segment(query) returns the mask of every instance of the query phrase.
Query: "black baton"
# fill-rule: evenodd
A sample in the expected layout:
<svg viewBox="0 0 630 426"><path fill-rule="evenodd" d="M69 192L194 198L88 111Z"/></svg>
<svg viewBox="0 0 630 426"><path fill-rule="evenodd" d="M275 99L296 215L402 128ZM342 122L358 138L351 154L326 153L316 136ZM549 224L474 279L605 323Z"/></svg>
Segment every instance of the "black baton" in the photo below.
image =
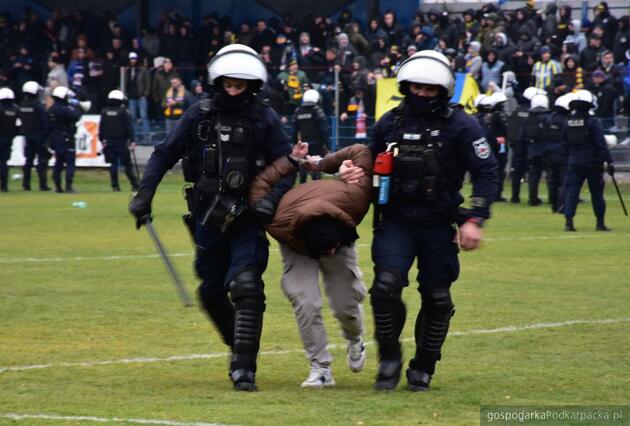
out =
<svg viewBox="0 0 630 426"><path fill-rule="evenodd" d="M622 208L626 217L628 214L626 207L619 189L618 185L614 176L614 174L610 174L613 184L615 188L621 204Z"/></svg>

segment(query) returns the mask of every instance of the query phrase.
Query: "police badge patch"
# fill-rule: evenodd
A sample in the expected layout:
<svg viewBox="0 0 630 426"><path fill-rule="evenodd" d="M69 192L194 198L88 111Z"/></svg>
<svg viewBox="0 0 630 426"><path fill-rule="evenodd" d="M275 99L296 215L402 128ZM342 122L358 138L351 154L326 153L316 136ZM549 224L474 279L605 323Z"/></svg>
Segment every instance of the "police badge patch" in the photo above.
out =
<svg viewBox="0 0 630 426"><path fill-rule="evenodd" d="M486 139L484 137L479 139L472 142L472 143L476 156L481 159L486 159L490 157L491 149Z"/></svg>

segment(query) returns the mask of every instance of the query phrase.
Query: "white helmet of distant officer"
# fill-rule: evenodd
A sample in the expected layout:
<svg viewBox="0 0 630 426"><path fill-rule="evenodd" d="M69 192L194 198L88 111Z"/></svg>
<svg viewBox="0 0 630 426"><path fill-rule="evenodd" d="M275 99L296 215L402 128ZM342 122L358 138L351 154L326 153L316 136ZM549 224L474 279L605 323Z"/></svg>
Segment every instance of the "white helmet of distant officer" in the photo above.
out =
<svg viewBox="0 0 630 426"><path fill-rule="evenodd" d="M126 98L123 92L120 90L115 89L115 90L110 91L108 95L108 103L114 106L119 106L123 104L125 102Z"/></svg>
<svg viewBox="0 0 630 426"><path fill-rule="evenodd" d="M547 93L545 90L537 88L538 87L529 87L525 89L523 93L523 97L529 101L531 101L535 95L547 95Z"/></svg>
<svg viewBox="0 0 630 426"><path fill-rule="evenodd" d="M549 100L547 96L543 94L535 94L537 95L533 96L530 102L530 110L537 109L548 109L549 107Z"/></svg>
<svg viewBox="0 0 630 426"><path fill-rule="evenodd" d="M310 90L305 91L302 99L302 103L305 104L317 104L320 98L319 92L318 91L313 89L308 89Z"/></svg>
<svg viewBox="0 0 630 426"><path fill-rule="evenodd" d="M405 97L405 103L411 107L415 112L421 115L432 114L447 106L450 98L453 94L455 83L455 77L448 59L442 54L436 51L428 50L423 50L412 55L401 64L397 72L397 82L399 86L399 90Z"/></svg>
<svg viewBox="0 0 630 426"><path fill-rule="evenodd" d="M569 103L572 101L574 97L573 93L568 93L559 97L558 97L554 103L554 107L557 109L561 109L567 112L570 111Z"/></svg>
<svg viewBox="0 0 630 426"><path fill-rule="evenodd" d="M28 81L23 84L22 88L22 92L25 94L35 96L43 89L36 81Z"/></svg>
<svg viewBox="0 0 630 426"><path fill-rule="evenodd" d="M267 71L264 63L257 53L250 47L240 44L231 44L220 49L208 65L208 73L209 81L215 88L217 95L217 104L224 108L231 110L236 110L251 102L256 94L267 80Z"/></svg>
<svg viewBox="0 0 630 426"><path fill-rule="evenodd" d="M586 90L579 90L573 93L573 99L569 101L569 106L571 110L577 109L582 111L597 108L597 101L594 95L590 91Z"/></svg>
<svg viewBox="0 0 630 426"><path fill-rule="evenodd" d="M3 103L10 102L14 101L15 97L13 90L9 88L5 87L4 88L0 88L0 99Z"/></svg>

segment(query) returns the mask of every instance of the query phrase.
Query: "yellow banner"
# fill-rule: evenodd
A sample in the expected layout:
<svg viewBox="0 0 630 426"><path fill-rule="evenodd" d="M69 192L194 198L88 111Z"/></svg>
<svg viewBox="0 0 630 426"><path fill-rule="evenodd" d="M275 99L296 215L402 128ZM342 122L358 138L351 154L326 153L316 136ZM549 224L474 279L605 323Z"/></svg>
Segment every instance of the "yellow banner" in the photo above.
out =
<svg viewBox="0 0 630 426"><path fill-rule="evenodd" d="M376 81L376 98L375 119L378 120L386 112L397 106L404 97L400 94L398 90L395 78L385 78Z"/></svg>

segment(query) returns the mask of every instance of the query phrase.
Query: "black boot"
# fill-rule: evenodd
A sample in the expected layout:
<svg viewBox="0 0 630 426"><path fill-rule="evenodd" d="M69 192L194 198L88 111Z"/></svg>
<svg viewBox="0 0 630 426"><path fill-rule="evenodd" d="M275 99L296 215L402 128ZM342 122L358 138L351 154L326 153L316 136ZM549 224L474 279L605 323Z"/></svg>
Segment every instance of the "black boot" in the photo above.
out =
<svg viewBox="0 0 630 426"><path fill-rule="evenodd" d="M397 386L400 380L401 375L402 363L401 359L384 359L379 362L379 368L376 380L374 386L374 390L385 391L394 390Z"/></svg>
<svg viewBox="0 0 630 426"><path fill-rule="evenodd" d="M257 390L257 387L255 383L255 372L251 370L244 369L231 370L229 376L233 383L234 389L238 391L252 392Z"/></svg>
<svg viewBox="0 0 630 426"><path fill-rule="evenodd" d="M573 232L577 231L575 227L574 228L573 219L571 218L567 218L565 224L565 231L568 232Z"/></svg>
<svg viewBox="0 0 630 426"><path fill-rule="evenodd" d="M604 223L603 217L602 219L597 219L596 231L600 231L605 232L611 231L611 229L607 227Z"/></svg>
<svg viewBox="0 0 630 426"><path fill-rule="evenodd" d="M120 192L121 190L120 186L116 184L117 185L112 185L112 190L115 192Z"/></svg>
<svg viewBox="0 0 630 426"><path fill-rule="evenodd" d="M408 383L408 389L415 392L421 392L429 390L431 378L431 374L423 371L408 368L406 371L406 375Z"/></svg>
<svg viewBox="0 0 630 426"><path fill-rule="evenodd" d="M77 193L77 190L74 189L72 183L66 183L66 188L65 192L70 193Z"/></svg>

